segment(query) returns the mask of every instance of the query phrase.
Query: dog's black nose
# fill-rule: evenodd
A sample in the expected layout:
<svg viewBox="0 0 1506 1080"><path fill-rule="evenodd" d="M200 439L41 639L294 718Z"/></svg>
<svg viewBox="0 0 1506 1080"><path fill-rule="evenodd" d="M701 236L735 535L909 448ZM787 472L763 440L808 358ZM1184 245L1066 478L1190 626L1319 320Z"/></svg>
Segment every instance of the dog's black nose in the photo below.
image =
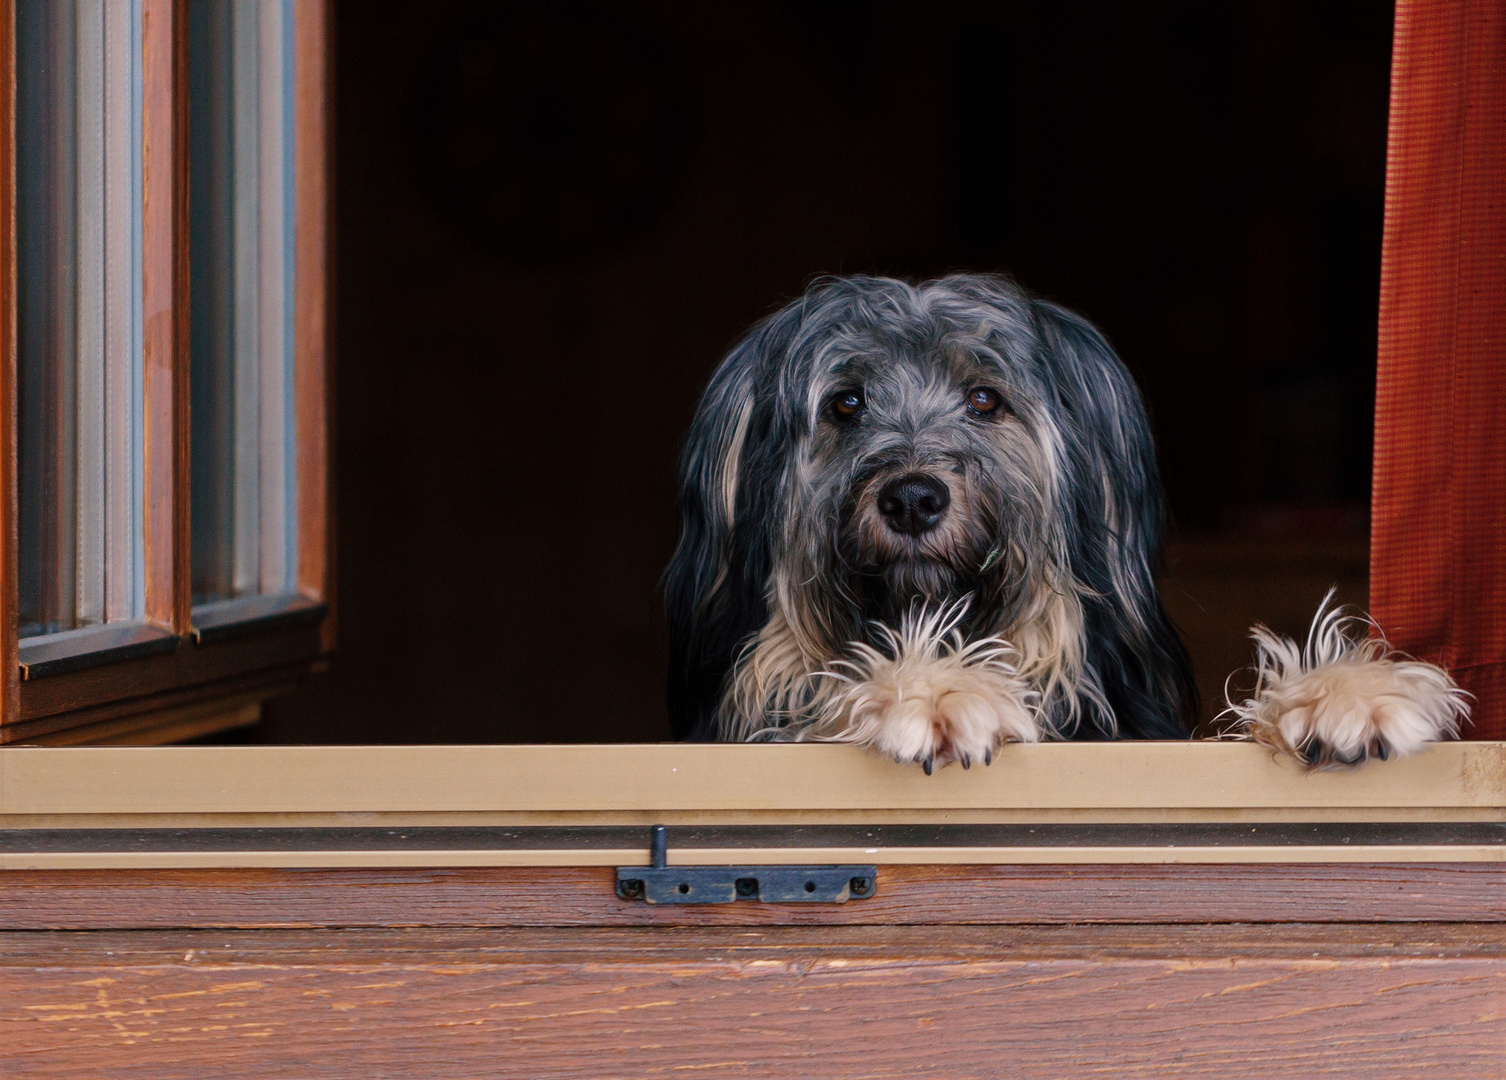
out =
<svg viewBox="0 0 1506 1080"><path fill-rule="evenodd" d="M909 474L888 482L878 494L877 507L891 529L918 537L936 527L949 505L950 495L946 485L934 478L918 474Z"/></svg>

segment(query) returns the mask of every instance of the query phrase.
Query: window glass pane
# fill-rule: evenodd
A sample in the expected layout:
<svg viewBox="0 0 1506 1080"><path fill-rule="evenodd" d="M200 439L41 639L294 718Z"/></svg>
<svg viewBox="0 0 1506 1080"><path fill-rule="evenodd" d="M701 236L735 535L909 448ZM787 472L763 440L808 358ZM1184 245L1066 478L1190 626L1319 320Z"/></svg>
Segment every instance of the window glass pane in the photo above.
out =
<svg viewBox="0 0 1506 1080"><path fill-rule="evenodd" d="M246 595L292 591L295 569L292 439L292 250L291 3L284 0L191 0L190 17L191 509L193 602L215 602Z"/></svg>
<svg viewBox="0 0 1506 1080"><path fill-rule="evenodd" d="M141 530L140 111L140 8L133 0L19 0L17 7L18 434L20 506L20 623L23 637L137 617L142 609Z"/></svg>

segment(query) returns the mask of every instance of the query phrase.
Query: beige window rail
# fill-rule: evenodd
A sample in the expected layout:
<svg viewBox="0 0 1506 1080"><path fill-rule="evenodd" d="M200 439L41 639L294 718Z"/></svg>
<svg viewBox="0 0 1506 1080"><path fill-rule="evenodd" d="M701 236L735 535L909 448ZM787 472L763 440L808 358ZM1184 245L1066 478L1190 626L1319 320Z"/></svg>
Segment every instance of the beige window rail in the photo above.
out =
<svg viewBox="0 0 1506 1080"><path fill-rule="evenodd" d="M1197 742L1009 746L989 768L947 768L932 777L847 747L831 745L660 745L315 747L16 748L0 750L0 868L607 865L645 862L650 824L671 826L671 863L783 863L1446 862L1506 861L1506 742L1444 743L1414 758L1367 765L1352 772L1307 773L1251 744Z"/></svg>

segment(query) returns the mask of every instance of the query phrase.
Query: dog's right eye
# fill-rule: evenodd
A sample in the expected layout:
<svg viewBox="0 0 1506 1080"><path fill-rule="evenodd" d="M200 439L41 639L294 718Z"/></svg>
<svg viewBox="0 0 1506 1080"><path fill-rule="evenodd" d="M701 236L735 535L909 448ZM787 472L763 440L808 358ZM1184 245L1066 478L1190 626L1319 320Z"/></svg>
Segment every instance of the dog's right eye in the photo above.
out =
<svg viewBox="0 0 1506 1080"><path fill-rule="evenodd" d="M860 391L851 389L839 392L832 401L831 408L835 416L844 419L853 417L861 411L864 405L863 397Z"/></svg>

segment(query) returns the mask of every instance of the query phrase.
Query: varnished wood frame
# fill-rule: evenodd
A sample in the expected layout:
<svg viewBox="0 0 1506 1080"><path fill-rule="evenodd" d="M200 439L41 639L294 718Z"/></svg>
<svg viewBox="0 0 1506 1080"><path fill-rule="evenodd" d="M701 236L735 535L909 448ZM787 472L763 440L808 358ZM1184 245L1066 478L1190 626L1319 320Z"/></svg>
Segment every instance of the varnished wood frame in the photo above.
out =
<svg viewBox="0 0 1506 1080"><path fill-rule="evenodd" d="M142 0L143 141L144 529L146 621L180 636L176 652L110 662L60 675L22 680L17 639L16 317L14 49L14 0L0 2L0 59L5 71L0 161L4 184L0 300L0 536L4 586L0 590L0 743L64 741L117 737L123 716L162 713L161 725L138 723L132 728L146 741L182 732L181 710L224 699L226 725L240 721L246 696L285 690L318 665L334 644L332 516L330 512L330 334L329 181L331 4L326 0L295 0L295 272L294 409L299 531L298 588L303 595L330 608L319 626L274 626L231 642L201 646L192 637L189 472L187 0Z"/></svg>
<svg viewBox="0 0 1506 1080"><path fill-rule="evenodd" d="M13 0L0 0L0 741L4 741L4 723L19 715L18 606L18 579L17 392L16 115L15 13Z"/></svg>
<svg viewBox="0 0 1506 1080"><path fill-rule="evenodd" d="M1498 1080L1503 1050L1500 1001L1506 986L1506 935L1499 926L922 926L877 927L412 929L7 933L0 937L0 1070L13 1080L113 1080L118 1077L422 1076L441 1079L497 1075L557 1080L677 1076L712 1079L819 1076L833 1080L935 1076L958 1080L1114 1077L1245 1080L1251 1077L1399 1080L1426 1074L1460 1080Z"/></svg>
<svg viewBox="0 0 1506 1080"><path fill-rule="evenodd" d="M21 869L0 873L0 930L158 930L228 927L251 929L384 926L437 927L728 927L894 925L1020 925L1271 923L1506 923L1506 867L1499 863L1354 863L1314 864L878 864L873 898L839 905L737 903L724 905L651 905L621 900L615 893L613 868L588 866L402 867L325 868Z"/></svg>
<svg viewBox="0 0 1506 1080"><path fill-rule="evenodd" d="M295 241L295 424L298 532L297 585L301 594L330 606L321 633L325 651L334 647L334 530L332 496L332 346L333 249L331 204L333 103L330 82L333 4L328 0L295 0L295 202L297 209Z"/></svg>
<svg viewBox="0 0 1506 1080"><path fill-rule="evenodd" d="M142 0L143 77L143 239L142 266L145 420L145 600L147 621L181 634L188 632L190 579L189 538L188 383L189 287L188 216L187 0Z"/></svg>

